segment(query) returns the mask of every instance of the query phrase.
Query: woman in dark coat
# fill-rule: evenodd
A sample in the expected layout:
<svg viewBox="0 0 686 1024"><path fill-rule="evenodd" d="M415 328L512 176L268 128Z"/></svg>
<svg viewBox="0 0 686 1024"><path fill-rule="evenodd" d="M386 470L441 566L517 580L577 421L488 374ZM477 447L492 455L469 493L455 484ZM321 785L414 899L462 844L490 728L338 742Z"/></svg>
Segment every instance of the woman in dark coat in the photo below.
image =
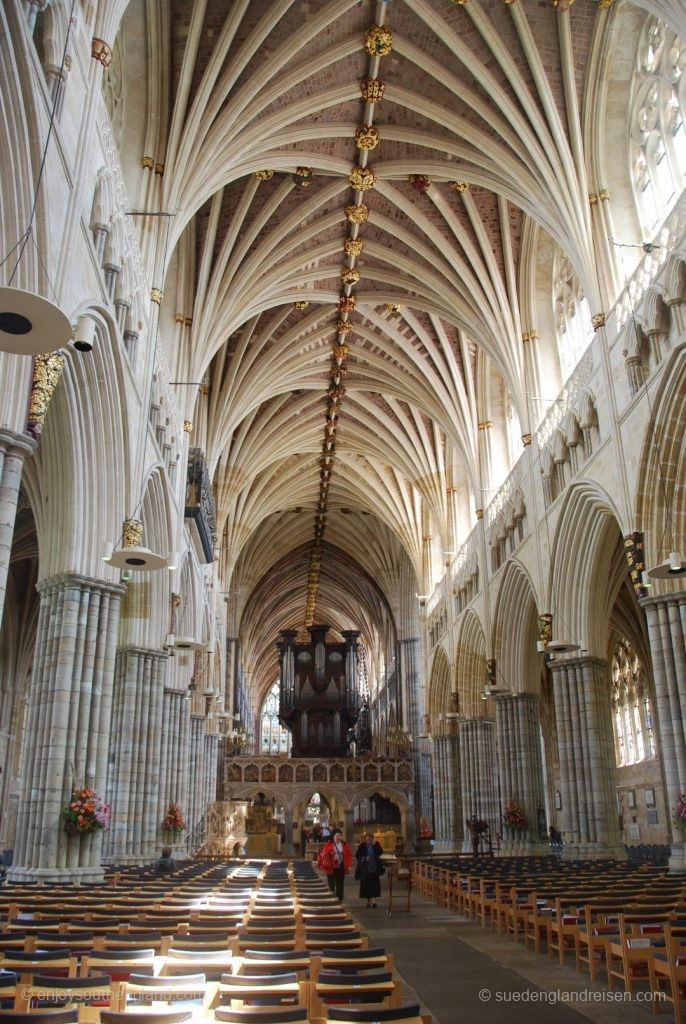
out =
<svg viewBox="0 0 686 1024"><path fill-rule="evenodd" d="M380 844L374 841L372 832L367 832L356 852L357 869L356 874L360 881L359 897L367 900L366 907L377 907L376 899L380 896L380 874L384 873L385 869L381 861L383 850Z"/></svg>

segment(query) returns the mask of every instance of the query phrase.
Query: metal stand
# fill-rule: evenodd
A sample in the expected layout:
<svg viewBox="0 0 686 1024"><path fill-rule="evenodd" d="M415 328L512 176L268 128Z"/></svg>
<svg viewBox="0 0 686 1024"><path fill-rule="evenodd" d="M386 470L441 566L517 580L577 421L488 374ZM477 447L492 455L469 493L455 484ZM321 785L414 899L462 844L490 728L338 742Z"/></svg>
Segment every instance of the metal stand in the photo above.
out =
<svg viewBox="0 0 686 1024"><path fill-rule="evenodd" d="M409 916L413 916L411 908L412 886L412 872L411 868L400 863L389 866L387 873L388 881L388 904L387 915L390 917L393 911L393 905L394 885L397 889L396 898L398 902L403 885L405 886L407 895L406 907L400 912L406 912Z"/></svg>

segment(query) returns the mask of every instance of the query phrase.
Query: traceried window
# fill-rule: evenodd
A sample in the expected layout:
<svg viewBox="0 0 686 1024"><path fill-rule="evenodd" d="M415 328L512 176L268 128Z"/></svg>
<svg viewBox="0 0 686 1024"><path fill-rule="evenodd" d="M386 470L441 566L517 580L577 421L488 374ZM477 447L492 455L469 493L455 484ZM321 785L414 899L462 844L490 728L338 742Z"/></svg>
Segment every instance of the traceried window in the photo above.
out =
<svg viewBox="0 0 686 1024"><path fill-rule="evenodd" d="M279 684L277 680L272 687L263 705L261 720L261 729L260 752L265 755L290 754L291 733L279 723Z"/></svg>
<svg viewBox="0 0 686 1024"><path fill-rule="evenodd" d="M651 18L646 23L638 48L636 64L632 80L630 122L632 177L641 222L648 240L673 206L684 188L686 172L686 129L685 125L686 93L686 44L657 19Z"/></svg>
<svg viewBox="0 0 686 1024"><path fill-rule="evenodd" d="M593 329L590 308L579 281L568 258L559 249L555 255L553 271L553 291L554 311L561 376L563 381L569 377L593 338Z"/></svg>
<svg viewBox="0 0 686 1024"><path fill-rule="evenodd" d="M655 748L651 706L642 665L630 641L624 638L617 643L612 661L612 700L616 761L618 766L635 764L655 756Z"/></svg>

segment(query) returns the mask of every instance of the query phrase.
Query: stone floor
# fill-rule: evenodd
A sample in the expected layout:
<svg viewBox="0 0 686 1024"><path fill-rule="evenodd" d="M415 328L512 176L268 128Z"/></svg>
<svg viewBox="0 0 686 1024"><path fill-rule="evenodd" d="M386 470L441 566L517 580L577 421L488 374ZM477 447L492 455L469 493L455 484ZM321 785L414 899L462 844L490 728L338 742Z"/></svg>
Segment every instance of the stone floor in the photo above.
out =
<svg viewBox="0 0 686 1024"><path fill-rule="evenodd" d="M385 890L378 909L367 909L356 894L356 883L348 879L346 902L357 921L368 934L370 945L381 945L394 954L397 968L405 981L404 1002L419 1001L423 1011L432 1013L434 1024L495 1024L503 1021L515 1024L584 1024L588 1020L602 1024L648 1024L654 1020L651 1002L641 1001L640 994L627 1002L623 992L610 992L606 985L591 982L587 975L577 975L571 956L565 967L531 951L526 952L523 946L471 923L413 894L412 915L405 913L406 899L398 903L395 896L392 917L387 914L388 901ZM658 1019L659 1024L668 1024L675 1019L668 1003Z"/></svg>

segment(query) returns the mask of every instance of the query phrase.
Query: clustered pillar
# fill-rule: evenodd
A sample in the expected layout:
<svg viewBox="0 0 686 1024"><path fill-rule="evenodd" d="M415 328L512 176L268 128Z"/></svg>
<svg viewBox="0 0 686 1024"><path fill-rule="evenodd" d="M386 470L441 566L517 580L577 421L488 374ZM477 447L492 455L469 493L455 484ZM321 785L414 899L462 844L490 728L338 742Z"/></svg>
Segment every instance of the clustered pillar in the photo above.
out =
<svg viewBox="0 0 686 1024"><path fill-rule="evenodd" d="M499 774L502 790L503 812L509 800L513 800L523 808L528 828L519 832L504 828L504 841L502 852L506 854L532 853L540 852L540 843L547 838L540 835L539 816L544 806L544 791L539 718L539 697L532 693L496 697L496 727Z"/></svg>
<svg viewBox="0 0 686 1024"><path fill-rule="evenodd" d="M434 737L433 768L435 779L440 781L440 786L436 787L434 798L435 830L436 838L435 851L456 851L461 848L464 837L464 826L462 810L462 797L459 786L459 735L455 734L440 734Z"/></svg>
<svg viewBox="0 0 686 1024"><path fill-rule="evenodd" d="M217 777L217 761L219 738L218 734L206 731L207 721L202 715L190 715L189 785L187 821L191 823L200 822L209 804L215 800Z"/></svg>
<svg viewBox="0 0 686 1024"><path fill-rule="evenodd" d="M186 699L184 691L167 689L164 692L161 761L160 771L162 780L158 810L158 819L162 821L171 803L177 803L180 807L187 827L191 827L193 823L188 814L189 766L190 740L190 701ZM175 858L182 857L187 853L183 833L163 837L168 845L172 845Z"/></svg>
<svg viewBox="0 0 686 1024"><path fill-rule="evenodd" d="M490 719L477 718L461 721L459 732L459 746L462 804L462 812L466 818L475 817L486 822L493 837L499 832L500 822L500 811L497 781L495 734L495 723ZM472 848L468 831L465 835L463 848L465 852L471 852Z"/></svg>
<svg viewBox="0 0 686 1024"><path fill-rule="evenodd" d="M6 428L0 428L0 624L2 620L13 535L24 459L35 451L36 442L26 435L18 434Z"/></svg>
<svg viewBox="0 0 686 1024"><path fill-rule="evenodd" d="M624 851L619 832L612 725L608 709L609 672L607 662L588 656L552 663L559 756L564 849L565 857L580 858L624 857Z"/></svg>
<svg viewBox="0 0 686 1024"><path fill-rule="evenodd" d="M8 874L11 880L57 881L67 878L85 882L103 878L101 863L102 832L68 835L63 826L61 810L68 805L73 786L91 785L100 796L105 794L117 631L123 587L72 574L61 574L38 584L40 604L34 665L29 689L27 717L23 743L21 776L26 782L25 793L19 805L13 865Z"/></svg>
<svg viewBox="0 0 686 1024"><path fill-rule="evenodd" d="M163 698L167 656L165 652L128 646L117 652L108 794L112 808L113 822L107 849L108 857L118 863L152 861L156 851L159 826L159 794L160 790Z"/></svg>
<svg viewBox="0 0 686 1024"><path fill-rule="evenodd" d="M648 598L641 601L646 612L654 677L659 745L663 768L669 809L676 808L679 794L686 792L686 725L682 712L686 704L686 594L680 593L666 597ZM680 824L673 817L671 825L672 836L670 866L671 871L686 871L686 847Z"/></svg>

